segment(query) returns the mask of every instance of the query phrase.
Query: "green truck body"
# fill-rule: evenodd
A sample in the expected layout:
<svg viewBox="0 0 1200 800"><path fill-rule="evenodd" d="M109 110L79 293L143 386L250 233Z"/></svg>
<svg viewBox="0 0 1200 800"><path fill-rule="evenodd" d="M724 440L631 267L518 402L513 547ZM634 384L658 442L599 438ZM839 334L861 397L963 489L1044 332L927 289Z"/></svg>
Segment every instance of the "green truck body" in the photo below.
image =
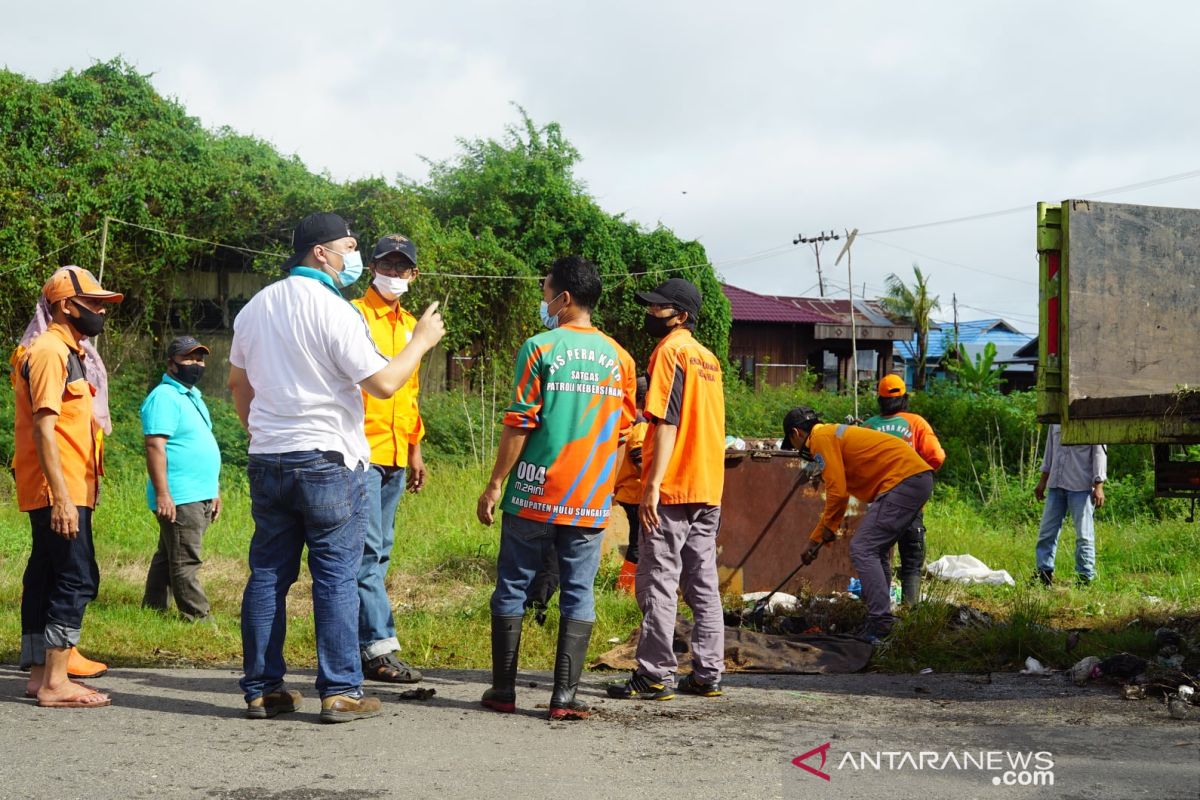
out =
<svg viewBox="0 0 1200 800"><path fill-rule="evenodd" d="M1200 494L1200 471L1178 458L1187 445L1200 443L1200 234L1200 210L1069 200L1055 204L1037 204L1037 246L1039 257L1039 361L1037 377L1039 421L1061 423L1063 444L1154 444L1160 495Z"/></svg>

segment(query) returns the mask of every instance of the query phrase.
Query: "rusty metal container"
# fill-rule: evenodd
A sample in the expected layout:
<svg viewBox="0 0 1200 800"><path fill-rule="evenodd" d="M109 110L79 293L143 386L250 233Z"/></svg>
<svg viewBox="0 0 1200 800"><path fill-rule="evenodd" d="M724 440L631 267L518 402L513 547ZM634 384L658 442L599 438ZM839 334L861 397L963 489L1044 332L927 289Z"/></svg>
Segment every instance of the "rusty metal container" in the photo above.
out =
<svg viewBox="0 0 1200 800"><path fill-rule="evenodd" d="M809 535L819 520L825 504L823 485L814 486L801 476L803 462L794 451L762 450L728 450L726 455L720 531L717 542L717 562L722 591L740 593L773 590L799 563ZM845 591L850 578L856 575L849 557L849 538L867 508L852 498L838 539L824 547L814 563L802 569L784 590L794 594L804 584L813 592Z"/></svg>

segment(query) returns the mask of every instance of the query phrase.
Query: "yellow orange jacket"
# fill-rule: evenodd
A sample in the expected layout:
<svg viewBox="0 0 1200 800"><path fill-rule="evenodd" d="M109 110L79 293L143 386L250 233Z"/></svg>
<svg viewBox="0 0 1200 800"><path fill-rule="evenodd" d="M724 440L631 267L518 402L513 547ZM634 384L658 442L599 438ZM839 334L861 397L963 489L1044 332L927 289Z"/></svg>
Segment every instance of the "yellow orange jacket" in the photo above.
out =
<svg viewBox="0 0 1200 800"><path fill-rule="evenodd" d="M636 451L640 457L649 423L639 417L639 421L635 422L625 443L625 454L616 479L616 485L614 491L614 498L618 503L635 504L640 504L643 487L641 477L641 466L635 464L631 456Z"/></svg>
<svg viewBox="0 0 1200 800"><path fill-rule="evenodd" d="M820 540L824 527L836 532L841 523L851 495L862 502L874 502L878 497L909 477L932 470L922 457L910 446L900 438L864 427L830 424L814 425L806 443L807 450L822 464L821 476L825 486L826 502L822 517L809 537L814 541Z"/></svg>
<svg viewBox="0 0 1200 800"><path fill-rule="evenodd" d="M371 463L386 466L406 467L408 463L408 446L419 443L424 436L424 427L419 408L419 368L404 385L390 398L378 399L363 392L365 415L365 432L371 451ZM374 287L370 287L365 295L351 302L364 317L376 346L384 356L391 358L402 350L410 340L417 321L415 317L397 304L396 309L382 297Z"/></svg>

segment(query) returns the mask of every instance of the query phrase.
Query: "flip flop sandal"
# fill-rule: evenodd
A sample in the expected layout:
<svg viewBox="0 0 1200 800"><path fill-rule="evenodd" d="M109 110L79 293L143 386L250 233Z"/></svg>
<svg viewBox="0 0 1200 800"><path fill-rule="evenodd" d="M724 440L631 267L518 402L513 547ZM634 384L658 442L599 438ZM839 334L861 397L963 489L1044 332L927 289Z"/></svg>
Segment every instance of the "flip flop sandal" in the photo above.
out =
<svg viewBox="0 0 1200 800"><path fill-rule="evenodd" d="M96 702L87 702L80 700L46 701L38 700L37 706L43 708L97 708L111 706L111 699L106 696L103 700ZM100 693L94 693L86 696L94 696Z"/></svg>
<svg viewBox="0 0 1200 800"><path fill-rule="evenodd" d="M97 688L89 685L77 680L72 680L71 682L83 687L95 693L103 693ZM27 688L24 692L24 697L28 699L37 699L37 692L30 692Z"/></svg>

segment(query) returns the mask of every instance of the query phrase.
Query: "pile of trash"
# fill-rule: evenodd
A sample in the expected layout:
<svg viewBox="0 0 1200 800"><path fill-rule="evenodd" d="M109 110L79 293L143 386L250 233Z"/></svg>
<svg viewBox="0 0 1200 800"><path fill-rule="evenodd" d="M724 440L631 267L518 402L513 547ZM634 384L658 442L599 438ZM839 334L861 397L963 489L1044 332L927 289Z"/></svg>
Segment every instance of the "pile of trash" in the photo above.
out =
<svg viewBox="0 0 1200 800"><path fill-rule="evenodd" d="M848 592L835 592L818 595L795 595L779 592L771 596L765 607L759 608L760 601L767 597L768 592L755 592L742 595L745 607L725 610L725 623L727 627L739 628L744 627L770 634L790 636L800 635L845 634L861 629L866 617L866 609L857 596Z"/></svg>
<svg viewBox="0 0 1200 800"><path fill-rule="evenodd" d="M1172 718L1183 719L1189 716L1192 706L1200 705L1200 682L1196 680L1194 667L1200 662L1200 647L1191 646L1180 632L1172 628L1162 627L1155 631L1156 654L1152 660L1124 652L1104 658L1088 656L1077 661L1069 670L1070 677L1078 687L1098 682L1119 686L1122 697L1127 700L1141 700L1151 697L1161 698ZM1033 657L1026 659L1023 675L1043 676L1053 673ZM1189 655L1195 656L1196 661L1189 661ZM1072 634L1077 642L1079 634ZM1073 645L1069 639L1068 650Z"/></svg>

